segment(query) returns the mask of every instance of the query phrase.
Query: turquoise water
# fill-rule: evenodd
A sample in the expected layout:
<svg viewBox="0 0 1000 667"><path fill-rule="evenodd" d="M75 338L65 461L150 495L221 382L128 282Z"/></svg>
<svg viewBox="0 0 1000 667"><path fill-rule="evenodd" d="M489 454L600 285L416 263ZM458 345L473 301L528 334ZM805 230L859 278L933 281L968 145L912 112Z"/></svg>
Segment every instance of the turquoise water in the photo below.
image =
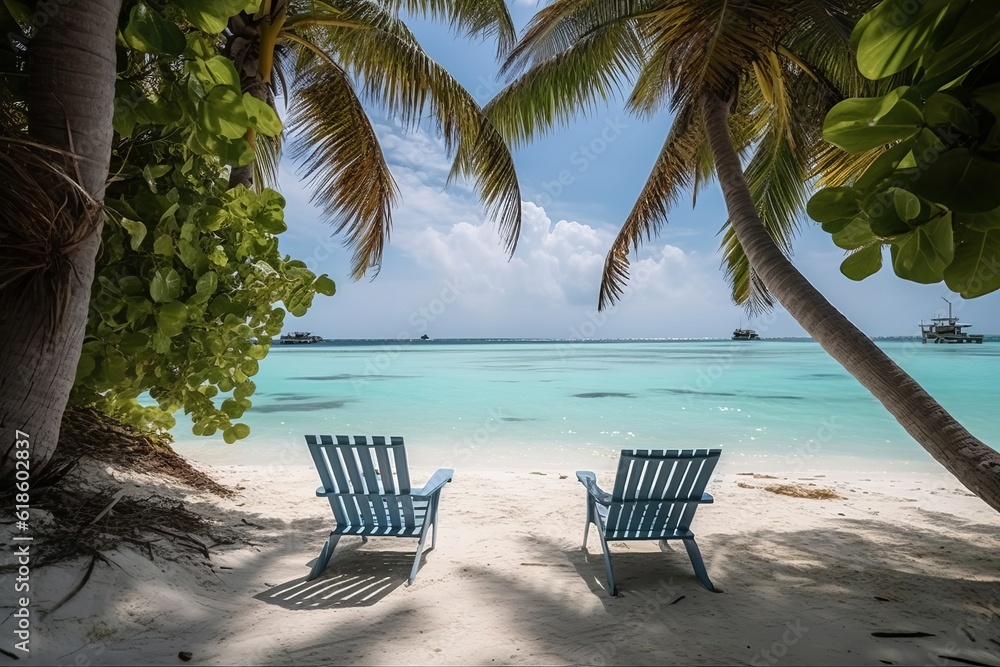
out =
<svg viewBox="0 0 1000 667"><path fill-rule="evenodd" d="M731 466L781 469L878 466L937 467L874 398L812 341L763 341L748 342L716 341L569 342L547 341L435 341L427 342L365 341L274 348L260 366L253 409L242 419L252 427L251 437L234 445L190 435L190 424L179 419L174 435L181 453L211 463L307 463L302 436L307 433L404 435L414 464L489 468L547 466L611 466L620 448L722 447ZM966 346L921 345L918 341L885 341L878 344L976 435L995 446L1000 443L997 391L1000 375L1000 343Z"/></svg>

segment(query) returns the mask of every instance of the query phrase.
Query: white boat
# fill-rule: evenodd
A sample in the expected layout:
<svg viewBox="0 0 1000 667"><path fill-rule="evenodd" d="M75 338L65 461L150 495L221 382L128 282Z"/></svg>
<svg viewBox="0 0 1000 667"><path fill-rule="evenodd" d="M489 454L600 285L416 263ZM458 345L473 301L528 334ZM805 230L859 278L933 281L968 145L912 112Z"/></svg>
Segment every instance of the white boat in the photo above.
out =
<svg viewBox="0 0 1000 667"><path fill-rule="evenodd" d="M279 341L282 344L309 344L323 342L324 340L321 336L315 335L310 332L291 332L291 333L280 336Z"/></svg>
<svg viewBox="0 0 1000 667"><path fill-rule="evenodd" d="M932 318L930 324L920 323L922 343L932 342L937 344L946 343L973 343L982 344L984 335L966 333L964 329L973 325L959 322L957 318L952 315L952 302L942 297L949 305L948 317Z"/></svg>

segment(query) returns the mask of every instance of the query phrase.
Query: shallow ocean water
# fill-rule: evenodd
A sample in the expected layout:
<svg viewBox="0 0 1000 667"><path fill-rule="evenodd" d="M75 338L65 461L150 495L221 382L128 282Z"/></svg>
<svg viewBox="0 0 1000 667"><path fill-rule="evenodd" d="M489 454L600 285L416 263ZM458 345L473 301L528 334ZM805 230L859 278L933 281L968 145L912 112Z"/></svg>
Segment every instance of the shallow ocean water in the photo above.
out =
<svg viewBox="0 0 1000 667"><path fill-rule="evenodd" d="M241 419L252 427L251 437L234 445L191 435L189 422L179 415L174 435L179 452L212 464L299 464L309 462L303 434L404 435L411 461L416 465L488 468L571 467L612 467L620 449L724 447L724 469L817 469L830 468L932 470L940 469L867 391L811 340L713 341L670 341L345 341L303 346L274 346L255 379L254 407ZM879 341L879 345L972 432L989 443L1000 443L998 391L1000 387L1000 345L994 342L963 346L922 345L917 341Z"/></svg>

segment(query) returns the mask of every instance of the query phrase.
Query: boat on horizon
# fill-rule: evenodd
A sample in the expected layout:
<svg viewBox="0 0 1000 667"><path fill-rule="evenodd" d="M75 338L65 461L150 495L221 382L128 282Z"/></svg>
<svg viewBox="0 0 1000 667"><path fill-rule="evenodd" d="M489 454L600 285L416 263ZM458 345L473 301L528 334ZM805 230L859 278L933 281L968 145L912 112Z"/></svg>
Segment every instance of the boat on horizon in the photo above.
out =
<svg viewBox="0 0 1000 667"><path fill-rule="evenodd" d="M313 334L310 332L289 332L291 333L280 336L279 341L280 344L312 344L325 341L323 337Z"/></svg>
<svg viewBox="0 0 1000 667"><path fill-rule="evenodd" d="M981 344L985 335L968 333L963 330L973 325L959 322L957 318L952 315L952 302L942 297L948 304L948 317L932 318L930 324L920 323L922 343L926 344L929 341L937 344L946 343L951 344L956 343L960 344L969 343Z"/></svg>
<svg viewBox="0 0 1000 667"><path fill-rule="evenodd" d="M732 340L760 340L760 338L756 331L751 329L746 329L738 328L733 331Z"/></svg>

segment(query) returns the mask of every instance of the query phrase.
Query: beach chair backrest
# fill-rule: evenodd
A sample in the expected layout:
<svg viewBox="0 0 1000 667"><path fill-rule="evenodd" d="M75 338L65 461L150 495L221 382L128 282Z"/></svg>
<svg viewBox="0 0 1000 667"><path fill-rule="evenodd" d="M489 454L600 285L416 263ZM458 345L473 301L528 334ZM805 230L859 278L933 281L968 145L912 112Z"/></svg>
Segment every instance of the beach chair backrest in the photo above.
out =
<svg viewBox="0 0 1000 667"><path fill-rule="evenodd" d="M721 454L721 449L688 450L622 450L607 520L607 532L640 533L674 529L684 531L688 529Z"/></svg>
<svg viewBox="0 0 1000 667"><path fill-rule="evenodd" d="M344 526L377 526L410 527L415 526L413 501L409 494L411 490L404 443L402 437L390 437L388 444L385 437L372 437L369 443L367 436L354 436L306 435L306 441L338 524Z"/></svg>

